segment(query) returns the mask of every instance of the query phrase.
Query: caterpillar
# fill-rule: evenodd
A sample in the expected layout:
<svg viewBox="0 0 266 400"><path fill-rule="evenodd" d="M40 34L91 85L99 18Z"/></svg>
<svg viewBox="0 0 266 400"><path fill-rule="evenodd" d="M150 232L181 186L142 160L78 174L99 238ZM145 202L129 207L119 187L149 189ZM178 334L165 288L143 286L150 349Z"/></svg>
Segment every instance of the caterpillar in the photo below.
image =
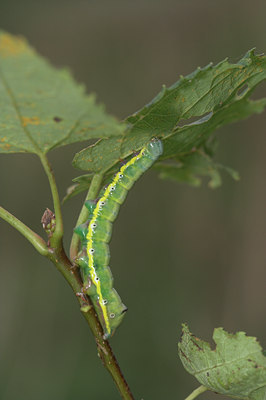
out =
<svg viewBox="0 0 266 400"><path fill-rule="evenodd" d="M114 176L112 180L101 192L97 201L87 201L85 204L89 211L89 220L85 223L75 228L75 232L80 236L81 242L81 250L78 255L76 262L80 268L85 291L90 297L96 311L104 332L104 340L113 335L115 329L119 326L123 319L127 308L122 302L117 292L113 287L113 279L109 264L110 255L108 244L110 240L112 231L112 224L118 215L119 209L126 197L128 191L139 177L153 164L162 153L163 149L162 142L158 139L154 138L143 147L140 152L127 161Z"/></svg>

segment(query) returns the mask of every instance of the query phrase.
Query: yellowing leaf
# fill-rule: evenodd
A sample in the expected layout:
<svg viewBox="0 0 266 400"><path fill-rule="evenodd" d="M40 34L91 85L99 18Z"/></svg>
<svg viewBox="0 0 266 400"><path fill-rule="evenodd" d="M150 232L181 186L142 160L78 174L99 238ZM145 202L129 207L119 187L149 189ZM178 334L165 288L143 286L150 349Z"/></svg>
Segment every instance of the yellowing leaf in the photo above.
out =
<svg viewBox="0 0 266 400"><path fill-rule="evenodd" d="M53 148L76 142L92 139L116 136L123 133L123 125L105 113L102 106L97 105L93 95L87 96L84 87L76 83L67 70L56 70L42 57L37 54L29 45L25 39L2 32L0 32L0 152L5 153L19 152L46 153Z"/></svg>

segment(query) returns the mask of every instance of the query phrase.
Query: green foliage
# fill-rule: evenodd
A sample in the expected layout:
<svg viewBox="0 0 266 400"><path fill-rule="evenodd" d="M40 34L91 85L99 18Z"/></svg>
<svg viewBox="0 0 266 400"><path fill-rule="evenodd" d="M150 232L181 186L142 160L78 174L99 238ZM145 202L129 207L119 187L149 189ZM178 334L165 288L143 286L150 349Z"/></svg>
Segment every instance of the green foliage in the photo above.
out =
<svg viewBox="0 0 266 400"><path fill-rule="evenodd" d="M182 181L196 185L200 182L196 175L209 175L211 179L210 187L217 187L221 181L219 170L224 167L211 160L212 154L207 150L215 130L223 125L243 119L253 114L262 112L266 105L266 98L254 101L249 98L255 87L266 78L266 56L256 55L252 49L237 64L232 64L225 60L214 66L210 64L203 68L199 68L194 72L186 77L182 77L173 85L169 88L163 87L162 91L147 105L126 119L127 129L123 135L109 139L104 139L76 154L72 164L76 167L90 172L104 172L111 168L122 158L141 148L151 137L157 136L162 139L164 146L164 153L159 164L155 166L161 177ZM237 174L230 168L226 170L236 179ZM171 165L164 163L166 159L171 159Z"/></svg>
<svg viewBox="0 0 266 400"><path fill-rule="evenodd" d="M71 198L85 191L87 191L91 183L93 177L93 173L89 173L91 174L87 174L74 178L73 180L74 184L69 187L68 186L67 192L63 199L62 203L64 203Z"/></svg>
<svg viewBox="0 0 266 400"><path fill-rule="evenodd" d="M73 179L74 184L69 187L65 196L63 199L63 203L64 203L71 198L85 191L87 191L90 186L92 180L94 175L93 173L88 173L90 174L85 174L77 177ZM111 169L105 175L105 177L102 182L102 185L105 186L110 180L115 171L115 169Z"/></svg>
<svg viewBox="0 0 266 400"><path fill-rule="evenodd" d="M256 86L266 78L266 57L250 51L235 65L225 60L214 66L210 64L179 80L169 88L164 87L150 103L121 123L104 112L103 107L96 104L94 96L85 94L84 86L76 84L67 70L56 70L30 47L25 39L0 32L0 153L28 152L38 154L48 178L54 203L54 213L48 209L41 220L49 238L47 243L37 234L2 207L0 207L0 216L29 240L38 252L51 260L67 280L79 302L81 310L95 337L98 347L98 354L111 374L124 399L133 399L131 393L108 343L104 340L103 331L89 298L85 296L76 263L80 242L77 234L73 235L68 259L62 244L63 228L61 208L55 179L46 155L51 149L76 142L94 139L101 139L74 156L73 165L89 173L73 180L75 184L69 191L65 200L89 188L87 200L96 200L102 186L117 169L117 163L143 147L154 137L162 139L164 151L155 167L161 178L184 182L197 186L201 183L200 176L209 176L209 187L218 187L221 183L220 171L225 170L236 180L239 175L233 170L213 161L214 149L214 133L219 127L248 117L253 114L262 112L266 105L266 98L254 101L250 97ZM189 332L188 327L184 324L182 339L178 346L181 360L188 372L195 376L203 386L192 393L190 400L207 389L236 398L250 400L266 400L266 360L256 339L241 332L231 335L221 328L215 329L213 337L217 347L212 351L209 344L197 338ZM83 206L78 220L77 227L88 219L88 210Z"/></svg>
<svg viewBox="0 0 266 400"><path fill-rule="evenodd" d="M199 149L186 156L180 157L176 162L172 163L158 163L155 167L159 172L159 177L163 179L170 179L174 181L181 182L189 183L193 186L200 186L201 180L198 175L210 177L209 187L215 188L221 185L221 178L219 170L224 170L230 174L233 179L238 180L239 176L237 172L230 168L226 167L214 162L212 158L203 151Z"/></svg>
<svg viewBox="0 0 266 400"><path fill-rule="evenodd" d="M213 337L216 347L213 351L209 344L194 336L184 323L181 341L178 345L179 356L186 370L191 374L195 376L200 383L212 391L235 398L253 400L264 400L266 395L266 358L262 353L262 349L255 337L249 337L243 332L238 332L234 335L228 333L221 328L214 329Z"/></svg>
<svg viewBox="0 0 266 400"><path fill-rule="evenodd" d="M93 95L87 96L83 85L77 85L67 70L56 70L33 50L23 38L10 35L2 32L0 36L0 107L1 111L0 118L0 152L5 153L23 152L38 153L45 153L53 148L90 139L108 137L115 135L122 135L123 125L105 113L102 106L97 106Z"/></svg>
<svg viewBox="0 0 266 400"><path fill-rule="evenodd" d="M192 73L186 77L182 77L169 88L164 87L158 95L147 105L126 119L125 124L120 123L106 114L101 106L96 105L94 95L86 96L83 86L77 85L67 70L56 70L33 50L24 39L1 32L0 37L0 104L1 108L0 121L0 152L6 153L19 152L45 153L53 148L76 142L97 138L101 140L75 155L73 163L75 167L91 172L113 172L117 163L139 149L155 135L163 139L164 153L156 167L161 178L185 182L196 186L200 184L199 176L207 175L211 178L209 187L218 187L221 182L220 169L226 169L235 179L238 175L232 170L214 162L207 148L214 132L218 127L263 111L266 104L266 99L254 101L248 99L254 89L266 76L266 60L264 56L256 55L252 49L238 63L232 64L225 60L215 66L209 65ZM66 199L88 189L92 174L77 179L65 198ZM170 158L171 163L164 162Z"/></svg>

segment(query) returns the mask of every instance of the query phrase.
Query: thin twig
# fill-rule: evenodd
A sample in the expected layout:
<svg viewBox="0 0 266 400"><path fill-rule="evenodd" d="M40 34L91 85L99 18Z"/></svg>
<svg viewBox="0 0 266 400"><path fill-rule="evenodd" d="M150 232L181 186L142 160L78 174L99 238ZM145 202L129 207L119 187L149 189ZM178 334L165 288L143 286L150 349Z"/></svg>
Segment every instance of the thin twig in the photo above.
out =
<svg viewBox="0 0 266 400"><path fill-rule="evenodd" d="M6 210L2 207L0 207L0 217L10 224L12 226L17 230L30 242L41 255L47 256L48 252L48 250L47 246L45 242L38 234L33 231L27 226L13 215Z"/></svg>

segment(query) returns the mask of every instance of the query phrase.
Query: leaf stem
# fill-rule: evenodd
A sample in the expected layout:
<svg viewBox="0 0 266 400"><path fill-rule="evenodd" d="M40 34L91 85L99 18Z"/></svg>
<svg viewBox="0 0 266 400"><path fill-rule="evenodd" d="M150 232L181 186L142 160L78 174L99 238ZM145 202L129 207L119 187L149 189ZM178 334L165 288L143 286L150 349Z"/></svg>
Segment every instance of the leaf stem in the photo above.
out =
<svg viewBox="0 0 266 400"><path fill-rule="evenodd" d="M2 207L0 207L0 217L10 224L12 226L24 236L35 248L41 255L46 256L47 256L48 252L48 249L46 244L44 240L27 226L13 215L6 210Z"/></svg>
<svg viewBox="0 0 266 400"><path fill-rule="evenodd" d="M186 398L185 400L193 400L198 396L204 392L208 390L208 388L202 385L200 386L196 389L187 397Z"/></svg>
<svg viewBox="0 0 266 400"><path fill-rule="evenodd" d="M82 208L76 224L76 227L83 223L87 220L88 216L88 210L85 205L86 200L93 200L95 199L97 195L102 182L103 176L103 174L98 173L100 174L95 174L92 179L87 195ZM75 233L73 233L72 239L70 247L70 256L71 260L74 260L77 255L79 242L80 241L79 236Z"/></svg>
<svg viewBox="0 0 266 400"><path fill-rule="evenodd" d="M49 181L50 186L53 200L55 216L56 218L56 223L55 230L51 238L50 239L51 246L55 248L57 247L61 247L62 245L62 239L64 231L63 230L63 222L60 201L57 186L55 181L55 177L51 166L46 155L42 153L38 153L39 156L44 169Z"/></svg>

